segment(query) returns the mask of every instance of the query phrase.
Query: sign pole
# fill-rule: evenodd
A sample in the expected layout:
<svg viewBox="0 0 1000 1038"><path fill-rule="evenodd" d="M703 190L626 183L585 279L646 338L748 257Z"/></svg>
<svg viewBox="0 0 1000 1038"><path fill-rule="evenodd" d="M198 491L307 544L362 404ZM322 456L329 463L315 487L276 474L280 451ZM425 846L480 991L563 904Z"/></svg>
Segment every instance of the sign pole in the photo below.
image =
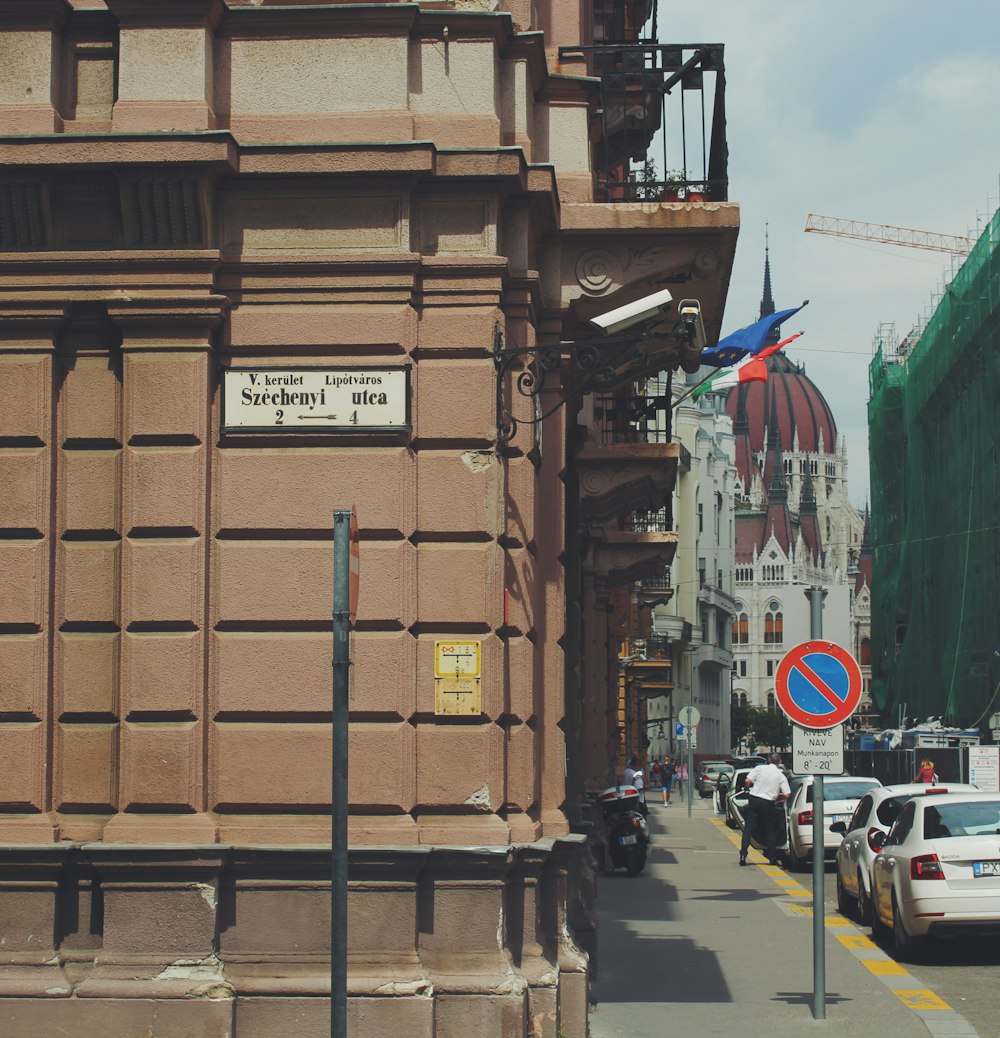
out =
<svg viewBox="0 0 1000 1038"><path fill-rule="evenodd" d="M821 774L813 774L813 945L814 986L813 1015L816 1020L826 1020L825 935L825 918L824 779ZM810 638L816 640L822 638L822 609L826 591L817 586L811 586L806 593L810 603Z"/></svg>
<svg viewBox="0 0 1000 1038"><path fill-rule="evenodd" d="M693 754L692 733L689 728L687 742L687 780L686 784L687 804L687 814L690 819L692 813L692 796L693 774Z"/></svg>
<svg viewBox="0 0 1000 1038"><path fill-rule="evenodd" d="M815 586L804 591L810 603L812 639L787 651L779 663L775 676L775 694L779 705L793 724L815 733L803 742L793 735L793 754L796 762L802 761L802 770L813 776L812 796L813 810L813 888L814 1018L823 1020L826 1012L825 973L824 830L824 773L831 773L835 762L843 769L843 729L839 728L859 705L863 683L860 668L856 660L840 646L821 640L823 600L828 592Z"/></svg>
<svg viewBox="0 0 1000 1038"><path fill-rule="evenodd" d="M347 1038L347 900L348 878L348 736L349 638L351 627L351 559L353 516L352 510L334 510L333 606L332 721L331 857L331 1038Z"/></svg>

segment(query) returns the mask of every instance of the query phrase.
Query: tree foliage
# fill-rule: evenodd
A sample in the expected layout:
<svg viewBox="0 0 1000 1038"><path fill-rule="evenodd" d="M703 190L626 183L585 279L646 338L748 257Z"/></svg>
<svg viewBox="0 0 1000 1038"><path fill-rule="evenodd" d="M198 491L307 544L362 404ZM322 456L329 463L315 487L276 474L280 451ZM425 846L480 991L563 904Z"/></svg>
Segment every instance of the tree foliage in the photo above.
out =
<svg viewBox="0 0 1000 1038"><path fill-rule="evenodd" d="M785 714L780 711L769 711L764 708L738 704L731 706L731 729L733 745L737 747L745 741L753 752L761 747L773 750L787 749L791 740L791 726Z"/></svg>

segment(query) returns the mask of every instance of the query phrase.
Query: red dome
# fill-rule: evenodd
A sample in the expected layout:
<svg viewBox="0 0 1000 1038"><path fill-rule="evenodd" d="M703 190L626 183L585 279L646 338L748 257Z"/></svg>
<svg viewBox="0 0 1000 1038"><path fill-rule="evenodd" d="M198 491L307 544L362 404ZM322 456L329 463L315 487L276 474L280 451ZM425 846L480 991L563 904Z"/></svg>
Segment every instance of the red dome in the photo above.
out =
<svg viewBox="0 0 1000 1038"><path fill-rule="evenodd" d="M780 445L783 452L792 451L794 432L798 433L798 449L803 452L819 452L821 434L823 454L835 454L837 444L837 430L833 415L824 397L800 367L780 351L767 359L769 377L766 383L750 382L729 389L725 410L735 419L738 409L745 411L751 449L757 452L766 448L766 429L774 403L780 432Z"/></svg>

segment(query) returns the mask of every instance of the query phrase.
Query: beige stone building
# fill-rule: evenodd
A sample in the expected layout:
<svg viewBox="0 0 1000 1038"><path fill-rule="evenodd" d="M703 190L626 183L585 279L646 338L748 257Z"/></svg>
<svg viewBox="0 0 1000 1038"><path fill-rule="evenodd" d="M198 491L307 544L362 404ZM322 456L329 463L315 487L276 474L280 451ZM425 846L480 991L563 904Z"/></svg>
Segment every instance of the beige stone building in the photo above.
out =
<svg viewBox="0 0 1000 1038"><path fill-rule="evenodd" d="M332 510L355 506L360 526L361 584L350 691L349 1004L352 1036L586 1035L587 971L595 969L588 795L615 769L619 632L609 624L609 596L663 570L682 532L629 521L670 501L678 444L647 441L634 417L636 387L653 372L697 369L699 341L673 305L660 319L602 338L588 320L663 289L699 304L709 339L718 334L735 245L739 208L728 202L722 48L675 44L648 0L558 0L340 5L297 0L0 0L0 1033L25 1038L65 1035L270 1038L329 1034ZM679 131L676 105L695 106Z"/></svg>

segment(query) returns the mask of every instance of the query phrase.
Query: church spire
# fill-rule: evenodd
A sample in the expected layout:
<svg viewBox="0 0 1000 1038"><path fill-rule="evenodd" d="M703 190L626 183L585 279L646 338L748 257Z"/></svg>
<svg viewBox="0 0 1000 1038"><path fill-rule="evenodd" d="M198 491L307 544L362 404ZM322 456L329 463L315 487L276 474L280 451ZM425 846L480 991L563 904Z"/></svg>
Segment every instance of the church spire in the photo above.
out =
<svg viewBox="0 0 1000 1038"><path fill-rule="evenodd" d="M776 311L772 293L770 265L769 260L769 236L768 225L765 224L765 257L763 290L759 314L760 318L773 315ZM770 332L765 341L765 346L775 345L779 340L781 334L780 328L776 327Z"/></svg>
<svg viewBox="0 0 1000 1038"><path fill-rule="evenodd" d="M768 226L766 223L765 228L765 259L763 291L759 316L761 318L774 314L776 310L772 294L770 266L769 263L769 237Z"/></svg>

